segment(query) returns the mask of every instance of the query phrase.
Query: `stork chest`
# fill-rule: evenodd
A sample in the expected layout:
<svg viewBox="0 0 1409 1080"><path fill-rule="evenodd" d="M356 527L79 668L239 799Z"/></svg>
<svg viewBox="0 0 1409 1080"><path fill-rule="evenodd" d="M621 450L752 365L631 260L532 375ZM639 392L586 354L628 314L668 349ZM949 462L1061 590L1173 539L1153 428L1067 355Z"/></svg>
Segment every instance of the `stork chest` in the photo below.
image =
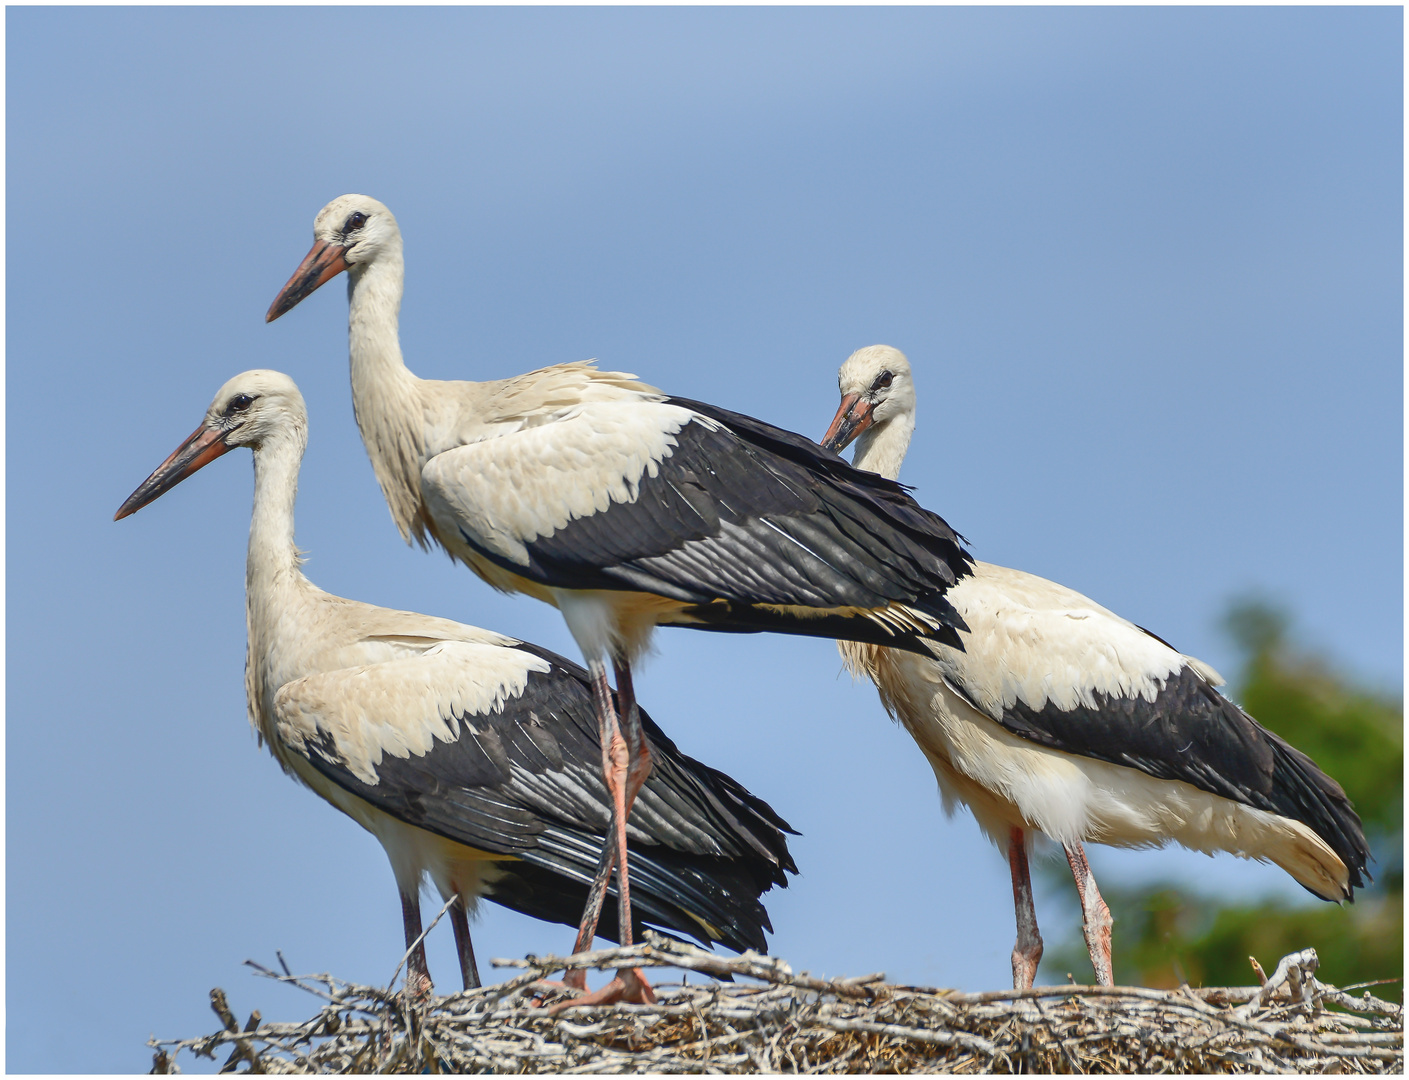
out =
<svg viewBox="0 0 1409 1080"><path fill-rule="evenodd" d="M939 662L909 652L868 645L848 645L852 649L864 652L864 670L875 682L886 707L922 749L938 773L956 783L975 782L990 790L1008 788L1016 777L1042 768L1039 759L1047 756L1043 749L1016 737L974 707L950 683Z"/></svg>

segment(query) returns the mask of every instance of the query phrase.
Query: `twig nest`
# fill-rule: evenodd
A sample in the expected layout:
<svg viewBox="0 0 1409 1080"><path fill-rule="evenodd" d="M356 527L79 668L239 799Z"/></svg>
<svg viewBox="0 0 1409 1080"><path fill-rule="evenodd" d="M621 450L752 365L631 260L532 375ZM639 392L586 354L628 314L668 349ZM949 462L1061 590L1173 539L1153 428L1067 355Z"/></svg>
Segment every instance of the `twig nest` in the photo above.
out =
<svg viewBox="0 0 1409 1080"><path fill-rule="evenodd" d="M524 972L502 983L413 1005L393 990L360 986L325 975L302 977L260 971L325 999L318 1013L303 1023L236 1022L223 993L213 992L222 1029L211 1036L181 1040L154 1040L154 1072L175 1072L181 1050L209 1058L228 1055L224 1071L277 1072L793 1072L1300 1072L1403 1073L1402 1007L1365 994L1357 998L1317 980L1314 949L1286 956L1263 986L1170 991L1073 985L975 994L886 984L880 974L850 979L816 980L775 958L751 953L729 959L652 933L645 944L576 955L495 962ZM548 1008L569 994L540 982L565 968L613 969L619 967L675 968L733 981L656 982L657 1004Z"/></svg>

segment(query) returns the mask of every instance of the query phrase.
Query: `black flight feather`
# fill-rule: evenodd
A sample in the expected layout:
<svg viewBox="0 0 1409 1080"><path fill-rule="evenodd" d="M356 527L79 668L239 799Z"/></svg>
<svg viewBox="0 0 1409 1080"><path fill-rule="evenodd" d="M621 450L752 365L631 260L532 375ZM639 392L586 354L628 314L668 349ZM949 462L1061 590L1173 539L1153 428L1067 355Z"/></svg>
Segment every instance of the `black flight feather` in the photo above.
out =
<svg viewBox="0 0 1409 1080"><path fill-rule="evenodd" d="M577 664L534 645L516 647L551 664L550 672L530 672L523 693L506 700L497 712L457 716L458 738L436 742L428 753L403 758L385 754L376 767L377 782L369 785L352 774L326 731L295 747L328 779L399 820L504 859L497 864L502 875L485 889L489 898L534 917L577 926L598 861L609 820L610 799L600 772L600 752L588 672ZM642 709L641 718L655 763L628 822L635 921L739 950L767 948L764 933L772 928L759 897L797 871L783 834L794 832L772 808L727 776L682 753ZM599 933L616 940L615 922L604 919Z"/></svg>
<svg viewBox="0 0 1409 1080"><path fill-rule="evenodd" d="M684 614L691 625L728 632L770 631L871 642L923 652L922 639L929 638L963 649L956 630L968 628L943 593L972 569L972 560L947 522L918 505L903 485L858 469L800 435L704 403L672 398L669 403L693 410L713 422L691 421L675 434L672 452L641 477L633 500L572 520L556 531L526 543L527 566L487 550L462 531L465 541L483 556L520 575L555 587L642 591L691 604ZM904 603L933 617L941 625L926 633L890 629L862 615L806 616L761 606L876 609Z"/></svg>
<svg viewBox="0 0 1409 1080"><path fill-rule="evenodd" d="M1305 755L1256 722L1188 665L1168 677L1152 702L1140 696L1093 693L1094 705L1060 709L1049 700L1040 710L1020 700L1003 710L1001 725L1019 737L1062 752L1133 768L1158 779L1181 781L1212 794L1303 823L1324 840L1348 868L1350 888L1364 887L1370 854L1360 819L1339 784Z"/></svg>

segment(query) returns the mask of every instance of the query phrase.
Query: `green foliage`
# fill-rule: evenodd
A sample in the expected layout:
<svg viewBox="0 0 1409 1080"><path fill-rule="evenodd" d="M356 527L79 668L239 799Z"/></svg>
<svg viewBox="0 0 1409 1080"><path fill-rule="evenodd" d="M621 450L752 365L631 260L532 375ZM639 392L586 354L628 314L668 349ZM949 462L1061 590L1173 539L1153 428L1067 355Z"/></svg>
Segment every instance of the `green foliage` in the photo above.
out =
<svg viewBox="0 0 1409 1080"><path fill-rule="evenodd" d="M1218 899L1178 885L1158 883L1132 889L1102 888L1115 920L1113 957L1117 982L1172 988L1186 980L1192 985L1245 985L1253 980L1248 958L1253 955L1269 970L1285 954L1313 945L1321 958L1321 977L1340 986L1403 977L1403 703L1355 684L1322 659L1297 650L1288 643L1289 618L1263 602L1247 601L1233 605L1224 624L1245 655L1237 685L1239 701L1259 722L1308 755L1341 784L1361 815L1374 857L1375 886L1359 893L1353 905L1293 904L1277 898L1254 904L1223 905ZM1090 967L1078 926L1057 948L1049 949L1045 975L1070 972L1089 979ZM1401 997L1403 984L1376 988L1377 997Z"/></svg>
<svg viewBox="0 0 1409 1080"><path fill-rule="evenodd" d="M1324 660L1295 651L1287 643L1288 617L1263 603L1247 601L1234 605L1224 623L1246 657L1236 697L1247 712L1311 758L1342 785L1365 824L1367 834L1400 832L1402 819L1403 729L1402 703L1356 686L1330 669Z"/></svg>
<svg viewBox="0 0 1409 1080"><path fill-rule="evenodd" d="M1361 895L1352 907L1318 903L1313 906L1293 905L1277 898L1260 904L1223 906L1217 900L1165 884L1133 889L1107 888L1102 891L1115 917L1114 958L1116 982L1171 989L1184 981L1196 986L1251 984L1255 980L1248 958L1256 957L1269 973L1280 957L1312 944L1321 958L1320 978L1341 986L1384 979L1403 978L1403 890L1379 890ZM1079 933L1052 952L1047 978L1054 969L1083 978L1090 980L1090 964ZM1393 984L1374 990L1377 996L1396 1000L1401 990Z"/></svg>

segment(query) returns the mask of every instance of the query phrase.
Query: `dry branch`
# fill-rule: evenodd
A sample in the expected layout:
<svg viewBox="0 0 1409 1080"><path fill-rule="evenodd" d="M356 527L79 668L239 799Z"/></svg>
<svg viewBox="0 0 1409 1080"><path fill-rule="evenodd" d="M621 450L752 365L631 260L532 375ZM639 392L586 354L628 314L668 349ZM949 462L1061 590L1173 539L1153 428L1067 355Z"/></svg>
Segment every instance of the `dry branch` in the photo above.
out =
<svg viewBox="0 0 1409 1080"><path fill-rule="evenodd" d="M175 1071L181 1051L208 1058L231 1051L222 1071L279 1072L743 1073L934 1072L1404 1072L1402 1008L1366 993L1359 998L1317 980L1314 949L1287 956L1262 986L1169 991L1073 985L976 994L884 983L881 975L827 981L793 973L783 960L751 953L728 959L654 934L644 944L576 955L495 962L524 972L492 986L411 1005L402 993L343 982L327 975L297 977L254 965L262 975L301 987L324 1001L318 1013L303 1023L263 1023L256 1012L242 1028L219 989L211 995L222 1029L201 1039L153 1040L155 1072ZM566 968L608 969L622 966L675 969L735 980L657 984L658 1004L570 1007L553 1017L547 1006L569 995L541 981Z"/></svg>

